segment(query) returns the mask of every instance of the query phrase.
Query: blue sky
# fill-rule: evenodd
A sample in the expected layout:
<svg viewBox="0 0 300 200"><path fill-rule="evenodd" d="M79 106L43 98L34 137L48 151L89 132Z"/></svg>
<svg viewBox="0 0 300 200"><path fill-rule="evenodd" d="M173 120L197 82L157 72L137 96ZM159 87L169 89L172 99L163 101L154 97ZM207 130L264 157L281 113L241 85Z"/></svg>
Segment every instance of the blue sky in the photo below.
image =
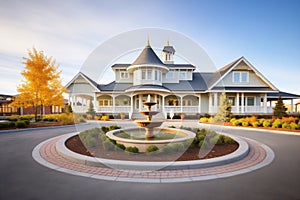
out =
<svg viewBox="0 0 300 200"><path fill-rule="evenodd" d="M111 1L19 1L0 1L0 69L1 73L0 86L0 93L7 94L16 94L16 86L21 83L21 70L25 67L22 63L22 57L27 55L27 50L33 47L45 51L47 55L53 56L60 65L63 71L62 76L64 85L79 71L81 66L90 53L103 42L117 34L135 29L147 27L156 27L174 30L186 35L191 38L204 48L215 64L217 68L224 66L240 56L244 56L267 78L282 91L300 94L300 89L298 80L300 73L300 1L271 0L259 1L224 0L188 1L131 1L125 0Z"/></svg>

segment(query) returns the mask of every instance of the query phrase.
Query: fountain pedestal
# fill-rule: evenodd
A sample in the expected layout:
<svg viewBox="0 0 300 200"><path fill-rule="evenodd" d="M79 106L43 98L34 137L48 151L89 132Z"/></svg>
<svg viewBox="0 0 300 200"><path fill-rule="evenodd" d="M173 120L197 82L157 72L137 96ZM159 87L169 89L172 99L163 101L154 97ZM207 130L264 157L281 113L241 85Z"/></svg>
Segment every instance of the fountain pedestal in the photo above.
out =
<svg viewBox="0 0 300 200"><path fill-rule="evenodd" d="M135 120L135 121L139 127L141 127L145 128L146 133L145 134L145 138L152 138L156 136L153 133L153 128L159 127L162 123L164 121L152 121L152 116L157 114L159 112L155 111L151 111L151 108L152 106L157 104L156 102L152 102L150 101L150 97L148 94L148 100L145 102L143 102L143 105L147 107L147 109L148 110L139 112L147 117L146 120Z"/></svg>

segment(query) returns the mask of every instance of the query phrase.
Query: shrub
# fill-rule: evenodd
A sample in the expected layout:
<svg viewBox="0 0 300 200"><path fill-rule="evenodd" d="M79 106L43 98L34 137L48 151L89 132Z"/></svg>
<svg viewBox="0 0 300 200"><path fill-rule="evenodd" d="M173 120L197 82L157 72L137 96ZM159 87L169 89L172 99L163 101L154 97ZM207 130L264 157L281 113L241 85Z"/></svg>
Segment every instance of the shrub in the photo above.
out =
<svg viewBox="0 0 300 200"><path fill-rule="evenodd" d="M84 144L89 148L91 148L96 146L96 139L90 136L89 136L85 139Z"/></svg>
<svg viewBox="0 0 300 200"><path fill-rule="evenodd" d="M172 147L170 145L166 145L162 147L161 150L162 153L168 154L172 152Z"/></svg>
<svg viewBox="0 0 300 200"><path fill-rule="evenodd" d="M146 150L148 153L157 151L160 149L155 145L151 145L149 146L148 146Z"/></svg>
<svg viewBox="0 0 300 200"><path fill-rule="evenodd" d="M225 144L234 144L235 142L235 140L228 136L225 136L224 141Z"/></svg>
<svg viewBox="0 0 300 200"><path fill-rule="evenodd" d="M122 127L115 125L111 125L113 126L109 126L108 129L109 131L117 129L120 129Z"/></svg>
<svg viewBox="0 0 300 200"><path fill-rule="evenodd" d="M223 144L226 136L221 134L222 135L219 135L218 139L217 144Z"/></svg>
<svg viewBox="0 0 300 200"><path fill-rule="evenodd" d="M271 121L269 120L265 120L263 123L263 127L270 127L271 125Z"/></svg>
<svg viewBox="0 0 300 200"><path fill-rule="evenodd" d="M257 127L261 125L260 124L257 120L256 122L253 122L252 125L253 127Z"/></svg>
<svg viewBox="0 0 300 200"><path fill-rule="evenodd" d="M101 130L105 133L109 131L109 128L104 126L103 127L102 125Z"/></svg>
<svg viewBox="0 0 300 200"><path fill-rule="evenodd" d="M104 121L108 121L109 120L109 116L105 115L103 115L102 117L101 115L101 120Z"/></svg>
<svg viewBox="0 0 300 200"><path fill-rule="evenodd" d="M101 118L101 116L95 116L94 119L96 120L100 120Z"/></svg>
<svg viewBox="0 0 300 200"><path fill-rule="evenodd" d="M292 122L290 123L290 127L293 131L294 130L298 129L298 125L296 123Z"/></svg>
<svg viewBox="0 0 300 200"><path fill-rule="evenodd" d="M139 149L136 147L135 146L133 147L129 146L131 147L126 147L125 151L131 153L139 153Z"/></svg>
<svg viewBox="0 0 300 200"><path fill-rule="evenodd" d="M237 126L241 125L241 121L240 120L236 120L232 122L232 124L233 126Z"/></svg>
<svg viewBox="0 0 300 200"><path fill-rule="evenodd" d="M94 115L90 114L87 114L86 117L89 121L90 120L94 119Z"/></svg>
<svg viewBox="0 0 300 200"><path fill-rule="evenodd" d="M230 121L231 123L237 119L235 118L231 118Z"/></svg>
<svg viewBox="0 0 300 200"><path fill-rule="evenodd" d="M276 119L272 124L272 128L280 128L282 124L282 123L281 119Z"/></svg>
<svg viewBox="0 0 300 200"><path fill-rule="evenodd" d="M200 120L200 122L205 123L207 123L209 119L206 117L201 117Z"/></svg>
<svg viewBox="0 0 300 200"><path fill-rule="evenodd" d="M171 147L174 152L180 152L184 150L184 145L181 143L174 143L176 144L172 144Z"/></svg>
<svg viewBox="0 0 300 200"><path fill-rule="evenodd" d="M217 144L219 140L219 136L214 136L216 137L213 137L209 139L209 143L215 145L213 144Z"/></svg>
<svg viewBox="0 0 300 200"><path fill-rule="evenodd" d="M30 121L28 120L23 120L27 127L30 123Z"/></svg>
<svg viewBox="0 0 300 200"><path fill-rule="evenodd" d="M292 117L282 117L282 122L285 123L289 124L293 122L296 123L296 118L295 118L291 116Z"/></svg>
<svg viewBox="0 0 300 200"><path fill-rule="evenodd" d="M118 144L118 143L115 145L115 149L118 150L123 150L123 151L127 148L122 144Z"/></svg>
<svg viewBox="0 0 300 200"><path fill-rule="evenodd" d="M209 146L207 141L205 140L201 140L198 145L200 149L201 148L204 148L205 149Z"/></svg>
<svg viewBox="0 0 300 200"><path fill-rule="evenodd" d="M23 121L17 121L16 123L15 121L15 126L18 128L25 128L26 127L26 123Z"/></svg>
<svg viewBox="0 0 300 200"><path fill-rule="evenodd" d="M208 123L215 123L216 122L214 118L212 117L211 116L208 120Z"/></svg>
<svg viewBox="0 0 300 200"><path fill-rule="evenodd" d="M63 125L75 124L74 123L74 119L72 114L67 114L63 113L63 114L58 115L58 122L59 122Z"/></svg>
<svg viewBox="0 0 300 200"><path fill-rule="evenodd" d="M170 128L176 128L176 127L172 125L170 126L168 127Z"/></svg>
<svg viewBox="0 0 300 200"><path fill-rule="evenodd" d="M108 139L106 139L106 140L102 142L103 148L106 150L111 151L115 149L115 147L114 143L113 143Z"/></svg>
<svg viewBox="0 0 300 200"><path fill-rule="evenodd" d="M205 135L198 135L196 136L197 142L199 142L205 139Z"/></svg>
<svg viewBox="0 0 300 200"><path fill-rule="evenodd" d="M252 125L253 123L257 121L257 116L252 116L250 117L246 117L245 120L246 121L250 124Z"/></svg>
<svg viewBox="0 0 300 200"><path fill-rule="evenodd" d="M105 141L107 138L105 134L101 133L99 133L98 137L101 141Z"/></svg>
<svg viewBox="0 0 300 200"><path fill-rule="evenodd" d="M259 121L259 125L263 125L263 124L265 120L266 119L263 118L259 119L258 123Z"/></svg>
<svg viewBox="0 0 300 200"><path fill-rule="evenodd" d="M286 129L290 129L290 125L288 123L284 122L282 125L282 128Z"/></svg>
<svg viewBox="0 0 300 200"><path fill-rule="evenodd" d="M243 121L242 124L243 127L248 127L249 126L249 122L247 121Z"/></svg>

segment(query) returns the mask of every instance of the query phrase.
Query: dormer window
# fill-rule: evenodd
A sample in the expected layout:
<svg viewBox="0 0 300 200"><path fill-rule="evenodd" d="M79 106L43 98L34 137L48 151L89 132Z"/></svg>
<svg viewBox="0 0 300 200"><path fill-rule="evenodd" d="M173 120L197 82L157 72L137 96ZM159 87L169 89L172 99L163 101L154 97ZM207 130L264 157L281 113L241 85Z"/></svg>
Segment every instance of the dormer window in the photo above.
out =
<svg viewBox="0 0 300 200"><path fill-rule="evenodd" d="M249 81L249 72L239 71L237 72L233 72L233 83L248 83Z"/></svg>
<svg viewBox="0 0 300 200"><path fill-rule="evenodd" d="M124 71L121 71L120 74L120 79L128 79L129 77L129 76L128 72Z"/></svg>
<svg viewBox="0 0 300 200"><path fill-rule="evenodd" d="M179 79L186 79L187 73L186 71L180 71L179 74Z"/></svg>
<svg viewBox="0 0 300 200"><path fill-rule="evenodd" d="M166 78L169 79L173 79L174 77L174 72L173 71L169 71L166 75Z"/></svg>

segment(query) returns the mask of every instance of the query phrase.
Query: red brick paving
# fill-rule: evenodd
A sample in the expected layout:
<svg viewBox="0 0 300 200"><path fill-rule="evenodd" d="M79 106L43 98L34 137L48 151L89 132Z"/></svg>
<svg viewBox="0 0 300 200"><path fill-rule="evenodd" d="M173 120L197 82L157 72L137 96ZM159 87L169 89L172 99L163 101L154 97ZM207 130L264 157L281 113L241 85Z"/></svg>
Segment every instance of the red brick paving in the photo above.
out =
<svg viewBox="0 0 300 200"><path fill-rule="evenodd" d="M153 171L133 170L121 170L109 168L89 166L71 161L63 157L57 153L55 145L59 138L55 138L43 144L40 150L40 154L42 158L51 163L60 167L72 170L79 172L87 173L93 175L98 175L111 177L134 178L158 179L160 178L164 179L181 178L187 178L210 175L215 175L230 172L232 172L250 167L255 165L259 163L265 159L266 153L264 149L257 143L251 140L247 140L250 148L250 152L246 157L239 161L224 165L204 168L194 169L168 170Z"/></svg>

